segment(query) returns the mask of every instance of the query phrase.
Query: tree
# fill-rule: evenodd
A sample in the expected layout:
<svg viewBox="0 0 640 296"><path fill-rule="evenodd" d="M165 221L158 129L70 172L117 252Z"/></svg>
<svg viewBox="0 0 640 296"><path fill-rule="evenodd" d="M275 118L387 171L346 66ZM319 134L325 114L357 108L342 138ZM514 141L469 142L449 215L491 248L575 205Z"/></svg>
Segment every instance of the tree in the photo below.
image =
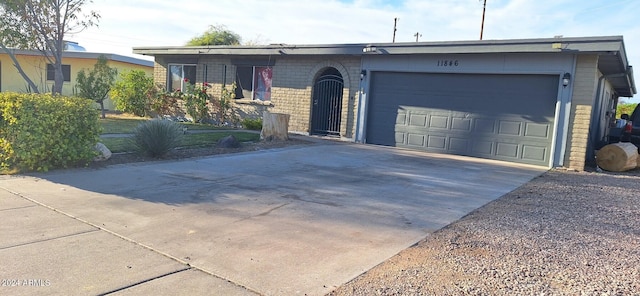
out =
<svg viewBox="0 0 640 296"><path fill-rule="evenodd" d="M105 118L104 100L106 99L115 81L117 74L117 69L109 67L107 58L102 54L98 59L93 69L86 73L84 69L80 70L77 75L76 82L76 89L78 96L92 100L100 104L102 117Z"/></svg>
<svg viewBox="0 0 640 296"><path fill-rule="evenodd" d="M620 101L617 105L616 117L619 118L622 114L626 114L631 115L637 104L638 103L629 103L622 101Z"/></svg>
<svg viewBox="0 0 640 296"><path fill-rule="evenodd" d="M39 51L50 65L51 63L55 72L52 93L57 94L61 93L64 79L62 69L62 55L65 47L64 40L65 35L77 33L96 24L100 17L98 13L92 11L87 15L81 15L83 6L93 0L2 0L0 4L0 48L8 54L20 74L34 92L39 92L38 87L25 73L9 47L24 49L34 49Z"/></svg>
<svg viewBox="0 0 640 296"><path fill-rule="evenodd" d="M116 109L139 116L143 117L147 115L153 98L155 95L153 77L147 76L145 72L141 70L132 70L124 72L120 76L120 80L115 83L110 92L110 96L115 103Z"/></svg>
<svg viewBox="0 0 640 296"><path fill-rule="evenodd" d="M237 34L232 31L228 30L225 26L219 25L213 26L212 24L209 29L199 36L193 38L186 43L187 46L196 46L219 45L240 45L241 37Z"/></svg>

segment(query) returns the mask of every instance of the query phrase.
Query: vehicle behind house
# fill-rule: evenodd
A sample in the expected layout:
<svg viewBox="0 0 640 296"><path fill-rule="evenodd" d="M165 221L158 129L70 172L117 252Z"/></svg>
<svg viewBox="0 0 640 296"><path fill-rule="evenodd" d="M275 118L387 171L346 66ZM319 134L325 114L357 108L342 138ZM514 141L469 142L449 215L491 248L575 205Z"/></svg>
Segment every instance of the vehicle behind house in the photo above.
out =
<svg viewBox="0 0 640 296"><path fill-rule="evenodd" d="M638 104L629 118L623 130L622 139L623 142L630 142L637 146L640 151L640 104Z"/></svg>

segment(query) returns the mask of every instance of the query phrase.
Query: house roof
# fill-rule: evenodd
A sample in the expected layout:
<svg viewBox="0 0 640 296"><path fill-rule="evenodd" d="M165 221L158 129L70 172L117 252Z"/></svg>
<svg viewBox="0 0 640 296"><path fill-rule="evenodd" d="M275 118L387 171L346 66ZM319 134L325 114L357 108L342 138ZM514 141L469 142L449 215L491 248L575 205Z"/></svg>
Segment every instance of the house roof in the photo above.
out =
<svg viewBox="0 0 640 296"><path fill-rule="evenodd" d="M566 54L595 54L599 56L599 69L613 85L620 96L630 97L637 93L632 68L628 63L622 35L593 37L551 38L531 39L489 40L426 42L350 44L293 45L287 44L274 44L262 46L196 46L164 47L137 47L133 49L133 53L152 56L177 55L219 55L242 56L306 55L310 56L327 55L349 55L353 56L376 55L406 55L429 54L474 54L497 53L543 53Z"/></svg>
<svg viewBox="0 0 640 296"><path fill-rule="evenodd" d="M126 56L116 54L106 53L87 52L81 51L63 51L63 58L73 58L92 59L96 59L101 56L105 56L108 60L115 61L137 65L151 67L155 66L153 61ZM34 50L10 49L15 55L23 55L38 56L42 56L41 52ZM4 51L0 51L0 54L6 53Z"/></svg>

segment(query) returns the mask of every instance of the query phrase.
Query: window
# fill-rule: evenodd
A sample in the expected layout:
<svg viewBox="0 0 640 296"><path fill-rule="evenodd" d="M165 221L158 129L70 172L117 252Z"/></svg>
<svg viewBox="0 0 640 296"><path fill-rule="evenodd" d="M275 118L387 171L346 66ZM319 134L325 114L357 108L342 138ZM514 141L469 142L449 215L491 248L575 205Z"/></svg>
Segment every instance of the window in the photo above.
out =
<svg viewBox="0 0 640 296"><path fill-rule="evenodd" d="M238 66L236 72L236 98L243 98L256 100L269 101L271 98L271 89L272 85L273 69L272 67L258 66Z"/></svg>
<svg viewBox="0 0 640 296"><path fill-rule="evenodd" d="M196 80L196 65L180 64L170 64L169 66L168 85L167 87L169 91L185 90L185 83L195 84Z"/></svg>
<svg viewBox="0 0 640 296"><path fill-rule="evenodd" d="M46 79L49 81L54 81L55 79L55 72L54 65L52 64L47 64L47 70ZM63 81L67 82L71 81L70 77L71 71L70 65L62 65Z"/></svg>

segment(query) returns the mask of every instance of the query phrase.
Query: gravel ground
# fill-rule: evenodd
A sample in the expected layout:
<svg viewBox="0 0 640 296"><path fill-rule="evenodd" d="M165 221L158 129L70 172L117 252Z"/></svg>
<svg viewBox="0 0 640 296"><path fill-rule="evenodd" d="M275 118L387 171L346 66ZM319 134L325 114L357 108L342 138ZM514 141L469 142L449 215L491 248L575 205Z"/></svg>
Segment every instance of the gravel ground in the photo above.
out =
<svg viewBox="0 0 640 296"><path fill-rule="evenodd" d="M403 251L334 291L329 295L640 295L640 169L622 173L573 172L552 170L504 196L480 208L459 220L432 234L414 246Z"/></svg>

